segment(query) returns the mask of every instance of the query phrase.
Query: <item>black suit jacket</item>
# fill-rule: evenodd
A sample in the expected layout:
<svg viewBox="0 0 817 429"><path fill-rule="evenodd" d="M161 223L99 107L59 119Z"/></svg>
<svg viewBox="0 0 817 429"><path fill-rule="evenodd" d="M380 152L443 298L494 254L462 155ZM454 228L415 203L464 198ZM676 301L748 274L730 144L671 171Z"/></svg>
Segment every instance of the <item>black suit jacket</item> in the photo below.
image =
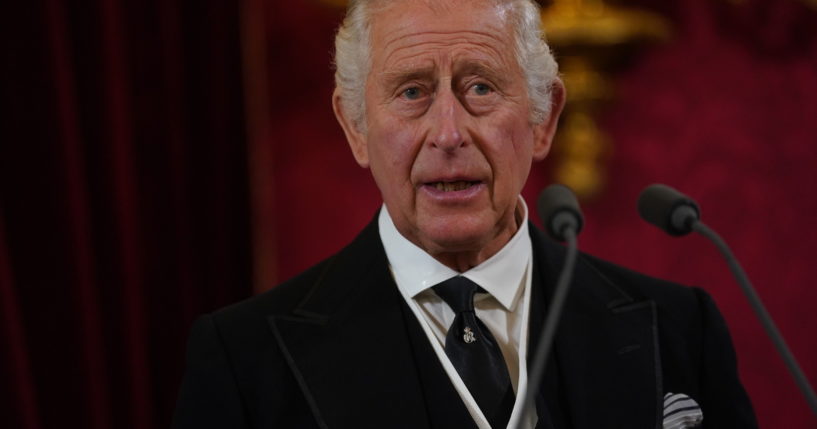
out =
<svg viewBox="0 0 817 429"><path fill-rule="evenodd" d="M462 428L476 427L391 277L375 220L343 251L268 292L200 318L193 327L188 346L187 367L174 418L174 428L385 428ZM756 428L750 402L738 379L734 352L726 326L710 297L703 291L650 278L581 254L554 346L554 354L537 402L542 427L585 429L613 428L632 429L661 428L664 392L685 393L697 401L703 410L705 428ZM565 255L563 247L547 239L531 224L534 261L530 350L535 350L548 298Z"/></svg>

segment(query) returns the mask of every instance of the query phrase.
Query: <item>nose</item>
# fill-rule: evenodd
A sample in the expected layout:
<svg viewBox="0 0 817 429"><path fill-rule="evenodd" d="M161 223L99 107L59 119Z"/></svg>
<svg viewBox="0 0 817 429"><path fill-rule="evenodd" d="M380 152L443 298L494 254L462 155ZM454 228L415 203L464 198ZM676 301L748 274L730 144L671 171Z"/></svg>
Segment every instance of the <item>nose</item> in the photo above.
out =
<svg viewBox="0 0 817 429"><path fill-rule="evenodd" d="M432 125L429 136L429 144L434 148L450 153L467 144L464 130L465 110L460 101L451 90L447 90L438 94L434 101L434 105L430 110Z"/></svg>

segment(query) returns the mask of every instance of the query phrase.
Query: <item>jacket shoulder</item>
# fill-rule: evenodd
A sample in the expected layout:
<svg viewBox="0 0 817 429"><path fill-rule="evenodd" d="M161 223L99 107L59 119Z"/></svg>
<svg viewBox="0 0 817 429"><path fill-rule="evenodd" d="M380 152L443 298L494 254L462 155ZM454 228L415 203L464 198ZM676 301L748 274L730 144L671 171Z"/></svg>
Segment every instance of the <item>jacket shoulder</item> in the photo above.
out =
<svg viewBox="0 0 817 429"><path fill-rule="evenodd" d="M690 286L650 276L593 256L582 254L578 261L582 266L595 272L606 283L616 288L635 302L649 300L653 301L664 325L686 330L688 335L694 335L701 329L700 322L714 306L714 302L706 291L698 287Z"/></svg>
<svg viewBox="0 0 817 429"><path fill-rule="evenodd" d="M635 300L652 299L659 303L664 302L684 303L693 304L697 299L695 295L698 288L692 287L667 280L647 275L597 257L582 253L578 262L581 266L594 272L605 282L617 288L623 293Z"/></svg>
<svg viewBox="0 0 817 429"><path fill-rule="evenodd" d="M289 315L307 301L319 288L326 289L328 284L345 283L353 282L353 276L366 268L361 266L363 260L367 260L382 247L379 237L376 221L371 221L352 242L335 254L321 261L292 278L281 283L270 290L215 311L212 315L218 325L228 325L242 324L250 320L255 321L274 315Z"/></svg>
<svg viewBox="0 0 817 429"><path fill-rule="evenodd" d="M214 311L213 316L221 320L253 315L263 317L275 314L286 314L297 308L298 304L307 298L311 289L329 270L337 256L336 254L320 262L269 290L254 296Z"/></svg>
<svg viewBox="0 0 817 429"><path fill-rule="evenodd" d="M699 299L697 295L702 292L698 289L643 274L622 266L583 252L579 252L574 273L574 287L594 289L605 300L610 300L610 304L654 300L659 308L683 307L688 308L697 306ZM564 262L566 248L545 236L539 228L531 224L530 231L536 259L545 270L554 271L549 274L550 281L556 282L556 273L560 271ZM590 294L597 295L592 290Z"/></svg>

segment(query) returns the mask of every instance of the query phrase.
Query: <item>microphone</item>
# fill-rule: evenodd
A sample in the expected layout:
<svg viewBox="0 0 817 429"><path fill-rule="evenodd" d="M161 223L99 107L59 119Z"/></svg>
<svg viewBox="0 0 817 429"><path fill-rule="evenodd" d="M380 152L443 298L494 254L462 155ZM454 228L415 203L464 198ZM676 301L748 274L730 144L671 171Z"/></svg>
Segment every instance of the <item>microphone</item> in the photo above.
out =
<svg viewBox="0 0 817 429"><path fill-rule="evenodd" d="M638 199L638 212L644 220L658 227L673 236L681 236L694 231L709 239L718 249L727 262L731 271L771 340L778 351L813 413L817 416L817 396L789 348L753 287L746 274L724 240L713 230L700 221L700 209L695 201L674 189L663 184L653 184L644 189Z"/></svg>
<svg viewBox="0 0 817 429"><path fill-rule="evenodd" d="M579 207L578 201L572 191L564 185L555 184L549 186L540 193L537 202L537 207L540 217L547 232L550 236L558 241L563 242L567 241L565 234L566 229L570 227L577 236L583 226L583 217Z"/></svg>
<svg viewBox="0 0 817 429"><path fill-rule="evenodd" d="M693 223L700 220L700 210L695 201L672 188L662 184L653 184L644 189L638 198L638 211L642 218L673 236L682 236L691 232Z"/></svg>
<svg viewBox="0 0 817 429"><path fill-rule="evenodd" d="M574 269L577 255L577 241L576 237L583 227L583 217L577 199L571 190L563 185L554 184L547 187L541 192L537 201L537 208L544 227L549 236L556 240L567 243L565 262L559 275L552 300L547 313L547 317L534 356L533 364L529 375L525 397L519 417L516 421L511 423L510 427L519 428L521 422L530 420L528 416L533 405L535 396L540 387L550 351L566 298Z"/></svg>

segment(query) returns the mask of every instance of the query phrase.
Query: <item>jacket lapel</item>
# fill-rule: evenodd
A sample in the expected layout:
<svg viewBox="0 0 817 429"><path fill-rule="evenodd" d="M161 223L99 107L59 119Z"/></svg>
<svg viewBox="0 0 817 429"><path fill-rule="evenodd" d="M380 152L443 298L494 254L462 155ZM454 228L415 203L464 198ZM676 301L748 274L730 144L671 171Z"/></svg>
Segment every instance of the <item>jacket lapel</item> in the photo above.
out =
<svg viewBox="0 0 817 429"><path fill-rule="evenodd" d="M404 302L402 308L408 330L415 361L425 399L425 405L428 415L431 428L447 429L451 428L464 429L477 427L437 356L425 332L412 311Z"/></svg>
<svg viewBox="0 0 817 429"><path fill-rule="evenodd" d="M292 313L269 316L269 322L278 343L315 416L320 427L382 427L385 421L389 427L425 428L428 424L421 387L401 310L402 299L390 274L375 221L370 224L351 245L338 254L301 304Z"/></svg>
<svg viewBox="0 0 817 429"><path fill-rule="evenodd" d="M638 300L629 296L597 270L589 258L579 256L572 284L555 338L554 353L548 366L555 360L558 364L562 399L567 403L567 411L575 429L604 428L660 428L663 407L661 370L657 333L655 306L651 300ZM565 253L562 247L544 238L533 225L532 230L536 274L541 280L539 287L545 291L545 302L549 302ZM541 327L531 327L531 355L535 347Z"/></svg>

